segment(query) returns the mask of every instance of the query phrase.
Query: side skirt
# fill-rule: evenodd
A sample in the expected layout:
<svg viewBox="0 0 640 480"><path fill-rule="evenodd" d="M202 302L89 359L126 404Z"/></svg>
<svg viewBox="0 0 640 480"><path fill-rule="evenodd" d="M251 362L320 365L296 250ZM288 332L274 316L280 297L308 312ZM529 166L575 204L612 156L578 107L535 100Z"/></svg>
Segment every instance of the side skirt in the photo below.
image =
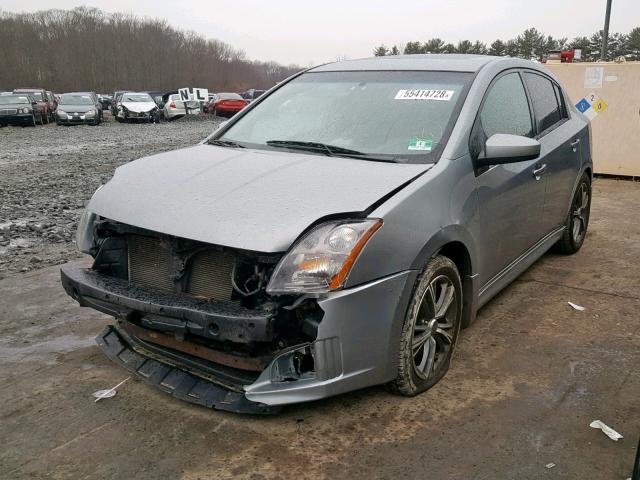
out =
<svg viewBox="0 0 640 480"><path fill-rule="evenodd" d="M479 291L478 308L482 307L492 298L520 275L545 253L562 237L565 226L561 226L544 237L532 247L506 267L483 286Z"/></svg>

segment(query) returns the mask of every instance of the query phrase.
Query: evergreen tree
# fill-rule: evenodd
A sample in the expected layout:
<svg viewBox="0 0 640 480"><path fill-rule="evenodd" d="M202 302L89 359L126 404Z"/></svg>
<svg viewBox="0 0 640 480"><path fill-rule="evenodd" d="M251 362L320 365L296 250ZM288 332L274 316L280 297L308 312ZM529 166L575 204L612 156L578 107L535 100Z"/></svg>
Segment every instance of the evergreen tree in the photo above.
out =
<svg viewBox="0 0 640 480"><path fill-rule="evenodd" d="M424 44L422 48L425 53L433 53L435 54L444 52L445 42L439 38L434 38L429 40Z"/></svg>
<svg viewBox="0 0 640 480"><path fill-rule="evenodd" d="M421 48L420 42L408 42L405 46L404 50L404 54L417 54L422 53L422 46Z"/></svg>
<svg viewBox="0 0 640 480"><path fill-rule="evenodd" d="M473 47L473 43L471 41L467 40L462 40L456 45L455 50L456 53L465 54L470 53Z"/></svg>
<svg viewBox="0 0 640 480"><path fill-rule="evenodd" d="M506 47L505 43L498 39L491 44L488 50L489 55L500 56L504 56L506 51Z"/></svg>
<svg viewBox="0 0 640 480"><path fill-rule="evenodd" d="M472 46L470 50L469 49L469 53L475 54L486 55L487 53L487 48L485 43L478 41L476 41Z"/></svg>
<svg viewBox="0 0 640 480"><path fill-rule="evenodd" d="M538 31L537 29L532 27L532 28L527 29L520 35L516 39L518 47L518 56L526 59L537 58L546 53L546 40L543 34Z"/></svg>
<svg viewBox="0 0 640 480"><path fill-rule="evenodd" d="M381 45L374 49L374 56L385 56L389 54L389 51L386 46L382 45Z"/></svg>
<svg viewBox="0 0 640 480"><path fill-rule="evenodd" d="M629 60L640 60L640 27L635 27L627 36L627 52Z"/></svg>

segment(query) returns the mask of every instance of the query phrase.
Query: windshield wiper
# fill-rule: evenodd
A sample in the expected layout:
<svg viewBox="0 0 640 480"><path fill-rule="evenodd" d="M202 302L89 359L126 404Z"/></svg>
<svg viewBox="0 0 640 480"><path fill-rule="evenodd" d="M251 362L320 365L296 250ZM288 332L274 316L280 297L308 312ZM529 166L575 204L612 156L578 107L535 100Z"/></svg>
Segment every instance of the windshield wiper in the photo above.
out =
<svg viewBox="0 0 640 480"><path fill-rule="evenodd" d="M247 148L242 145L232 141L224 140L211 140L206 143L213 145L225 147L243 148Z"/></svg>
<svg viewBox="0 0 640 480"><path fill-rule="evenodd" d="M362 159L376 161L395 163L395 160L391 158L369 154L338 146L317 142L297 141L289 140L270 140L265 143L269 146L280 148L286 148L325 153L328 156L336 156Z"/></svg>

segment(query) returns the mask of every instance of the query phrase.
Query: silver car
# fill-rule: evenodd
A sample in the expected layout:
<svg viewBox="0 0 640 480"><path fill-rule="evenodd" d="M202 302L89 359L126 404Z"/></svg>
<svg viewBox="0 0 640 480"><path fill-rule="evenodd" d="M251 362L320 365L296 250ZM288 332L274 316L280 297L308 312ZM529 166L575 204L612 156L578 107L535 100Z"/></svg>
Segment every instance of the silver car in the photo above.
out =
<svg viewBox="0 0 640 480"><path fill-rule="evenodd" d="M271 413L286 404L314 400L377 384L385 384L395 393L411 396L427 390L445 375L461 330L473 322L478 309L552 247L567 255L576 252L584 241L589 219L592 171L589 122L575 110L561 86L543 66L519 59L460 55L417 55L345 61L309 69L277 85L197 146L144 158L118 168L113 178L94 194L81 220L77 239L80 250L95 257L91 269L70 264L62 267L62 284L77 302L114 316L118 321L98 335L98 343L111 359L175 397L210 407L240 412Z"/></svg>

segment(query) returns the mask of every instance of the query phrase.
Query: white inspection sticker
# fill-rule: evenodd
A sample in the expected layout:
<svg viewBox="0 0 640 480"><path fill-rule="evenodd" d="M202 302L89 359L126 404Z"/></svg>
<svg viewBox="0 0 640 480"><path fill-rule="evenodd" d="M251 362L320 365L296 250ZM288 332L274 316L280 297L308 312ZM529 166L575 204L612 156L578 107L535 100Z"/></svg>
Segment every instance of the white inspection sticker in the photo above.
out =
<svg viewBox="0 0 640 480"><path fill-rule="evenodd" d="M430 100L449 101L452 97L455 91L451 90L420 89L419 89L402 89L404 90L399 90L394 99L397 100Z"/></svg>

